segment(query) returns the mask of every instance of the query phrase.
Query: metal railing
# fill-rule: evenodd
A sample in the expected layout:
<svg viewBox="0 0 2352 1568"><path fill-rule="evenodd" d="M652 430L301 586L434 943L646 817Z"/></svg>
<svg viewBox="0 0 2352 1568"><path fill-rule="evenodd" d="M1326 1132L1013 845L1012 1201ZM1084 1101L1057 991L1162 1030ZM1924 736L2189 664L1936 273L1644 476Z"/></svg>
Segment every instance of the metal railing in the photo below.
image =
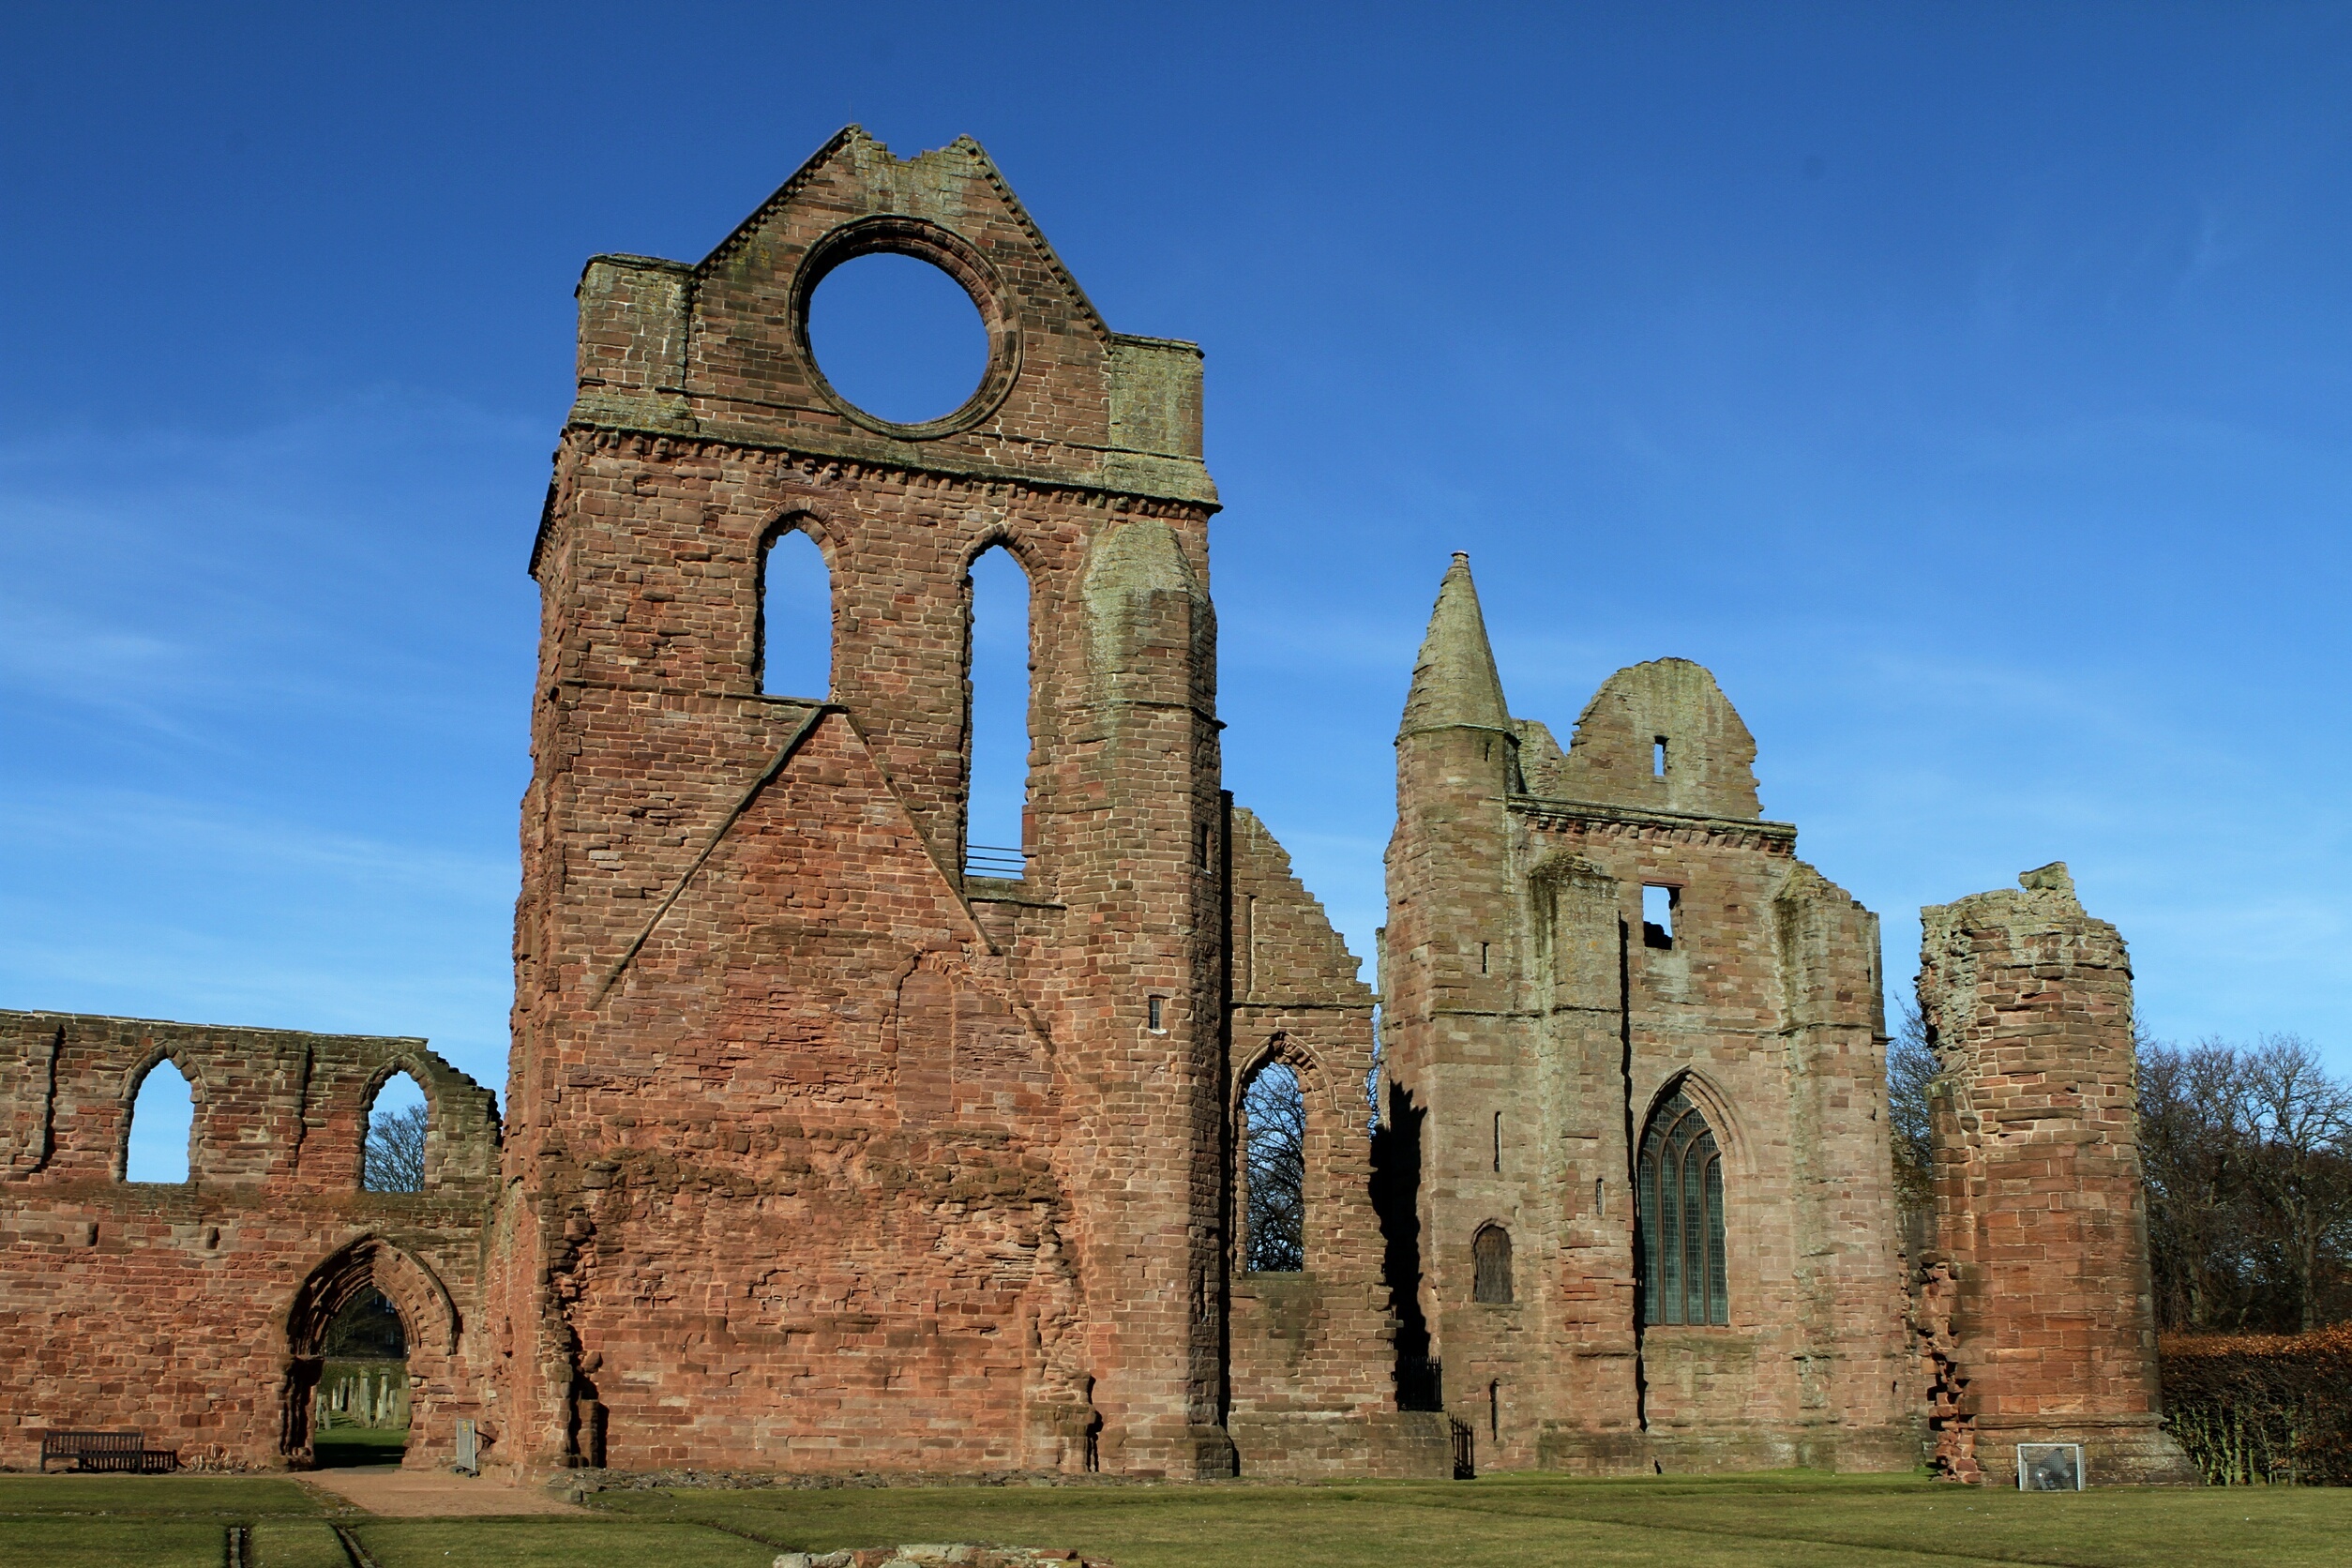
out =
<svg viewBox="0 0 2352 1568"><path fill-rule="evenodd" d="M1025 874L1026 855L1022 849L972 844L967 845L964 855L964 875L1021 881Z"/></svg>

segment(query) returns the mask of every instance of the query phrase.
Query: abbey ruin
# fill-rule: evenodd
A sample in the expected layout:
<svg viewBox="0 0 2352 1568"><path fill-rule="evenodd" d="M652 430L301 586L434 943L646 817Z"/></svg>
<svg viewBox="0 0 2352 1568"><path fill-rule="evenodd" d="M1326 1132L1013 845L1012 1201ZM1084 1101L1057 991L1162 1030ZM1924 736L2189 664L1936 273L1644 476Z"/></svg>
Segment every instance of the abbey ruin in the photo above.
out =
<svg viewBox="0 0 2352 1568"><path fill-rule="evenodd" d="M1444 572L1397 737L1397 809L1377 997L1266 827L1222 791L1199 350L1109 329L976 143L900 159L853 128L835 138L700 264L601 255L580 279L578 388L529 561L542 601L505 1109L422 1043L23 1012L0 1014L0 1464L29 1469L49 1428L136 1426L191 1463L254 1470L309 1463L324 1325L368 1290L398 1308L411 1372L409 1465L953 1473L1030 1471L1197 1478L1441 1475L1470 1466L1615 1473L1805 1466L2010 1479L2016 1441L2084 1442L2094 1482L2189 1476L2161 1429L2133 1102L2129 963L2114 928L2085 914L2061 867L1927 913L1921 993L1939 1059L1935 1235L1906 1254L1891 1179L1877 919L1795 853L1796 829L1760 817L1750 733L1705 669L1663 658L1612 675L1561 740L1509 710L1465 557ZM917 257L955 278L987 323L989 368L968 403L927 425L882 421L835 391L809 351L808 298L834 266L877 251ZM1031 587L1032 748L1022 840L1006 863L968 857L970 572L993 549L1016 557ZM832 580L832 689L765 691L761 586L771 549L792 534L814 540ZM1303 1220L1289 1268L1251 1267L1245 1105L1276 1068L1297 1086ZM125 1182L129 1111L146 1072L167 1058L191 1081L197 1117L184 1186ZM404 1070L430 1106L421 1191L365 1191L358 1152L378 1087Z"/></svg>

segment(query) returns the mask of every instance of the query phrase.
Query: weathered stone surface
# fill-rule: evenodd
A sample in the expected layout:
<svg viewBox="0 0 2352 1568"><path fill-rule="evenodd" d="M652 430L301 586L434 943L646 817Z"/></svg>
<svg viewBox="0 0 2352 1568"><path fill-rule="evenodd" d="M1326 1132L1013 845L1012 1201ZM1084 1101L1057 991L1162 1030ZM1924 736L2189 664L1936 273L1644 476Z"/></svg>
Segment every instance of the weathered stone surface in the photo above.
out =
<svg viewBox="0 0 2352 1568"><path fill-rule="evenodd" d="M975 144L899 159L853 128L837 136L700 264L599 256L580 279L578 384L531 559L543 610L522 833L506 1138L485 1093L415 1042L0 1013L0 1465L31 1464L43 1426L132 1426L209 1466L302 1464L324 1319L363 1287L384 1289L407 1321L416 1465L446 1462L467 1420L490 1467L604 1484L858 1485L963 1475L1079 1484L1212 1476L1443 1475L1459 1461L1587 1470L1909 1467L1931 1407L1950 1460L1985 1433L2093 1436L2093 1472L2162 1475L2129 1092L2129 978L2113 930L2082 915L2058 869L1930 915L1924 997L1949 1065L1939 1119L1941 1234L1908 1344L1888 1153L1877 918L1794 855L1795 829L1760 819L1751 735L1705 669L1668 658L1618 671L1588 704L1564 752L1543 725L1511 717L1464 556L1445 575L1402 721L1380 999L1264 825L1221 792L1198 351L1110 331ZM990 366L967 404L920 427L882 422L839 397L807 352L805 304L830 265L881 249L931 260L964 284L988 327ZM1023 876L966 874L972 562L1001 545L1029 575L1033 689ZM1297 1075L1306 1112L1304 1268L1246 1272L1240 1106L1252 1076L1277 1062ZM764 552L794 529L814 540L832 576L832 689L776 696L763 689ZM195 1179L171 1190L122 1183L123 1123L141 1072L169 1053L197 1087ZM405 1065L426 1085L435 1131L421 1195L358 1192L363 1109L382 1076ZM1671 1116L1694 1274L1667 1280L1664 1186L1635 1201L1651 1120ZM998 1560L912 1545L808 1560L861 1568ZM1369 1115L1377 1015L1387 1037L1379 1123ZM1672 902L1652 932L1644 888Z"/></svg>
<svg viewBox="0 0 2352 1568"><path fill-rule="evenodd" d="M1916 1320L1931 1390L1936 1464L1953 1478L2015 1484L2015 1443L2082 1441L2090 1480L2194 1484L2197 1472L2160 1425L2158 1366L2136 1123L2131 965L2117 928L2086 913L2062 862L2021 874L2020 890L1985 893L1923 911L1920 1004L1937 1060L1933 1106L1937 1247L1926 1259Z"/></svg>
<svg viewBox="0 0 2352 1568"><path fill-rule="evenodd" d="M1390 917L1381 967L1393 1106L1422 1118L1419 1299L1450 1413L1476 1432L1480 1464L1611 1471L1810 1464L1847 1469L1903 1468L1916 1452L1883 1102L1877 920L1793 855L1794 829L1758 820L1751 738L1704 669L1666 659L1618 672L1588 706L1564 756L1543 726L1506 718L1466 558L1457 555L1441 586L1398 739L1398 824L1389 851ZM1702 1110L1723 1153L1728 1321L1641 1326L1633 1156L1652 1108L1679 1092ZM1508 1302L1474 1299L1472 1241L1488 1226L1508 1231L1515 1277ZM1643 886L1673 889L1672 945L1644 940Z"/></svg>
<svg viewBox="0 0 2352 1568"><path fill-rule="evenodd" d="M0 1063L8 1063L9 1156L0 1214L0 1467L35 1468L45 1428L139 1429L194 1467L239 1470L305 1463L324 1328L358 1290L380 1288L399 1307L409 1330L414 1465L448 1463L458 1418L477 1413L485 1349L471 1310L480 1292L482 1220L495 1177L500 1135L490 1094L414 1039L343 1036L43 1013L0 1012ZM384 1078L405 1069L424 1088L430 1113L425 1188L415 1194L361 1190L366 1109ZM131 1107L147 1071L167 1059L188 1078L194 1105L189 1181L180 1184L123 1181Z"/></svg>
<svg viewBox="0 0 2352 1568"><path fill-rule="evenodd" d="M506 1333L493 1450L505 1463L954 1469L1103 1469L1188 1476L1231 1470L1223 1417L1221 825L1205 531L1214 494L1198 460L1196 352L1109 332L978 148L967 142L903 162L855 130L836 139L675 289L671 264L603 259L582 283L581 385L535 552L545 627L519 924L510 1200L500 1214L492 1310ZM992 365L972 404L930 427L889 427L840 400L807 354L799 309L827 264L876 247L933 260L971 292L991 331ZM1033 739L1026 878L1007 883L962 874L970 563L996 544L1017 555L1032 583ZM760 693L759 583L763 548L787 527L817 538L834 579L834 689L795 702Z"/></svg>
<svg viewBox="0 0 2352 1568"><path fill-rule="evenodd" d="M1231 1123L1252 1074L1277 1062L1294 1070L1306 1104L1305 1264L1298 1274L1254 1274L1244 1270L1243 1226L1232 1225L1229 1427L1246 1477L1443 1474L1449 1461L1443 1425L1433 1413L1396 1410L1391 1364L1395 1320L1382 1274L1383 1240L1372 1200L1369 1086L1373 1069L1373 996L1319 904L1292 873L1288 855L1252 813L1236 808L1229 830ZM1232 1203L1238 1211L1246 1172L1236 1160Z"/></svg>

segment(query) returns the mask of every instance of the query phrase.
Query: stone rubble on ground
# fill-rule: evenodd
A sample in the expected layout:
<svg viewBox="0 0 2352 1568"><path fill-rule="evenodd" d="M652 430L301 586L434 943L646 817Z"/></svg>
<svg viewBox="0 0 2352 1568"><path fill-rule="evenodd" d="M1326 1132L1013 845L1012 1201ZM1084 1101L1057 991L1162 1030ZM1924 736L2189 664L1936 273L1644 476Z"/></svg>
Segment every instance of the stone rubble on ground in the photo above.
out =
<svg viewBox="0 0 2352 1568"><path fill-rule="evenodd" d="M1048 1563L1059 1568L1109 1568L1105 1562L1083 1559L1076 1551L988 1545L972 1543L903 1545L897 1547L840 1550L823 1554L786 1551L773 1559L773 1568L942 1568L942 1564L961 1568L1037 1568Z"/></svg>

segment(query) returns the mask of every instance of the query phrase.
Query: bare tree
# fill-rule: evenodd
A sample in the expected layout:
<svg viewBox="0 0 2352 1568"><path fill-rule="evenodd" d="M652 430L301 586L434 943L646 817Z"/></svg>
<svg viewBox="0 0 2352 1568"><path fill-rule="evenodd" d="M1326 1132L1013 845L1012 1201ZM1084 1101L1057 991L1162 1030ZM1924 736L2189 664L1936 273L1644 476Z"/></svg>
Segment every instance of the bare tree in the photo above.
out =
<svg viewBox="0 0 2352 1568"><path fill-rule="evenodd" d="M368 1190L384 1192L417 1192L423 1189L429 1110L422 1105L412 1105L401 1108L379 1112L370 1117L364 1154L364 1184Z"/></svg>
<svg viewBox="0 0 2352 1568"><path fill-rule="evenodd" d="M2251 1048L2209 1039L2184 1049L2147 1037L2138 1039L2139 1133L2148 1203L2149 1249L2160 1326L2176 1330L2299 1332L2323 1326L2352 1309L2352 1087L2329 1078L2311 1046L2295 1036L2269 1036Z"/></svg>
<svg viewBox="0 0 2352 1568"><path fill-rule="evenodd" d="M1908 1229L1917 1227L1933 1207L1933 1187L1931 1096L1937 1067L1918 1006L1907 1001L1896 1033L1889 1040L1886 1065L1891 1142L1897 1203Z"/></svg>
<svg viewBox="0 0 2352 1568"><path fill-rule="evenodd" d="M2256 1157L2250 1164L2253 1182L2274 1213L2288 1283L2298 1303L2298 1327L2305 1333L2321 1326L2322 1259L2331 1252L2339 1254L2352 1228L2352 1181L2347 1181L2347 1155L2352 1155L2352 1089L2329 1078L2312 1046L2296 1035L2268 1035L2244 1060L2244 1093Z"/></svg>
<svg viewBox="0 0 2352 1568"><path fill-rule="evenodd" d="M2242 1329L2257 1304L2252 1244L2261 1227L2247 1186L2249 1150L2243 1067L2235 1048L2212 1040L2183 1049L2140 1033L2136 1042L2139 1136L2148 1204L2150 1254L2160 1323L2166 1328L2193 1330Z"/></svg>
<svg viewBox="0 0 2352 1568"><path fill-rule="evenodd" d="M1296 1272L1304 1269L1304 1195L1305 1108L1298 1078L1290 1066L1276 1062L1259 1069L1243 1094L1244 1180L1246 1192L1244 1265L1247 1272Z"/></svg>

